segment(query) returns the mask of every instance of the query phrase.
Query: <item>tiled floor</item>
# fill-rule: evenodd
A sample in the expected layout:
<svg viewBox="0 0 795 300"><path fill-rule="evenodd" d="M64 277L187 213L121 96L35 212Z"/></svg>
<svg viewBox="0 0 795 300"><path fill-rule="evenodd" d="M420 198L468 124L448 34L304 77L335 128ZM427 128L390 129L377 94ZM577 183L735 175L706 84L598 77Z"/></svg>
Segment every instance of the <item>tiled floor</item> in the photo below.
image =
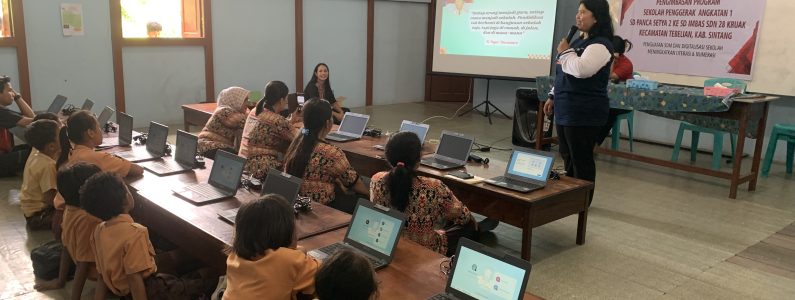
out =
<svg viewBox="0 0 795 300"><path fill-rule="evenodd" d="M782 164L775 164L769 178L760 178L756 192L740 191L737 200L728 198L728 182L601 155L597 161L598 174L595 198L590 212L586 244L581 246L574 244L577 220L574 216L534 229L532 268L529 291L546 298L631 299L679 298L696 299L758 298L763 299L792 299L795 294L795 271L791 270L795 251L786 228L795 221L795 177L786 176ZM18 204L9 203L9 190L19 188L19 178L0 179L0 260L0 299L64 299L68 294L63 290L43 294L32 291L33 279L29 256L30 249L51 237L46 232L27 232ZM428 138L437 139L442 128L475 135L478 142L498 148L510 148L511 121L497 118L493 126L476 113L451 120L437 118L430 120L431 130ZM357 109L353 111L371 114L371 124L386 131L395 131L403 119L419 121L438 114L451 115L459 105L412 103ZM521 234L516 227L500 225L493 235L484 238L484 242L517 254L520 248ZM635 151L665 159L669 157L672 149L635 143ZM506 159L510 152L496 149L482 155L492 158ZM701 155L698 164L708 165L710 157ZM750 264L741 259L757 259ZM182 128L180 123L171 128Z"/></svg>

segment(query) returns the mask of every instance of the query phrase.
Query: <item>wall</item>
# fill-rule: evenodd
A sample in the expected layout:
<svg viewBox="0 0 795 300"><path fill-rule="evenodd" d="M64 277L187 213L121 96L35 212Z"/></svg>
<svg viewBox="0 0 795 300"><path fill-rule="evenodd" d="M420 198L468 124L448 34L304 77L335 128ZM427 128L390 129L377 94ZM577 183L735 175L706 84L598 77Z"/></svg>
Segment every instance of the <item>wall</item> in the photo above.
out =
<svg viewBox="0 0 795 300"><path fill-rule="evenodd" d="M5 75L11 77L12 81L12 85L18 92L23 92L19 86L18 75L17 57L16 54L17 52L15 48L2 47L0 50L0 75ZM16 105L12 105L8 107L15 111L20 111Z"/></svg>
<svg viewBox="0 0 795 300"><path fill-rule="evenodd" d="M375 1L374 49L374 63L373 104L378 105L422 101L424 97L425 71L427 39L428 3L422 3L384 1Z"/></svg>

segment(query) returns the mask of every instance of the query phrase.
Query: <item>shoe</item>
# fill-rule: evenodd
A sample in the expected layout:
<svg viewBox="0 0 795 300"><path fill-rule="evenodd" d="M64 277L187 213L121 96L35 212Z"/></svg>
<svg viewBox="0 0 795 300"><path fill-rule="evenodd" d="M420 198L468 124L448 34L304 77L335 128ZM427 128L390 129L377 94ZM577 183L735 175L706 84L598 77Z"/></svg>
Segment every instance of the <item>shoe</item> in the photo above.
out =
<svg viewBox="0 0 795 300"><path fill-rule="evenodd" d="M478 223L478 232L486 232L491 231L496 228L499 224L499 220L490 218L486 218L479 222Z"/></svg>

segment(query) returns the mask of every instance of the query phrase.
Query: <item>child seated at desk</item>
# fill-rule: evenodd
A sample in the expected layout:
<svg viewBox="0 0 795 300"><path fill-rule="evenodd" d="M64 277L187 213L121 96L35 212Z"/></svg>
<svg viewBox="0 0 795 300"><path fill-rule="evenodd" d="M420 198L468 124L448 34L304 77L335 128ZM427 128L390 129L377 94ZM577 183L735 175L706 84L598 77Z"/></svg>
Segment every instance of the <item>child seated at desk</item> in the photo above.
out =
<svg viewBox="0 0 795 300"><path fill-rule="evenodd" d="M243 131L240 148L239 155L247 159L245 167L245 172L259 179L263 179L270 168L281 170L285 152L295 136L292 124L300 122L300 114L297 109L289 120L278 113L288 108L288 102L287 98L289 90L285 83L278 81L271 81L266 85L264 97L256 104L256 108L249 113Z"/></svg>
<svg viewBox="0 0 795 300"><path fill-rule="evenodd" d="M477 224L467 207L463 205L446 185L439 180L416 175L416 170L420 164L422 145L416 134L411 132L401 132L392 136L385 147L385 153L387 160L392 167L390 171L377 173L372 178L370 185L371 200L375 203L388 207L394 208L405 213L407 226L404 232L404 236L434 251L449 256L454 252L457 240L450 237L444 228L459 227L461 233L473 236L477 228Z"/></svg>
<svg viewBox="0 0 795 300"><path fill-rule="evenodd" d="M85 282L88 277L96 278L95 254L90 245L90 238L101 220L89 214L80 207L80 201L79 190L88 178L101 171L96 165L84 163L77 163L60 169L57 174L57 185L59 193L63 196L66 205L62 225L63 230L62 235L63 250L62 251L58 278L34 285L35 290L41 291L62 288L66 282L71 262L77 263L72 290L71 299L75 300L80 299Z"/></svg>
<svg viewBox="0 0 795 300"><path fill-rule="evenodd" d="M39 120L30 124L24 136L29 143L35 150L28 158L23 173L20 197L20 204L28 227L32 230L51 229L54 212L54 198L57 193L56 186L56 174L55 161L61 150L58 139L59 123L51 120Z"/></svg>
<svg viewBox="0 0 795 300"><path fill-rule="evenodd" d="M296 299L298 293L312 295L315 291L314 277L319 265L318 261L308 255L297 246L297 236L294 211L283 197L275 194L269 194L259 199L246 203L241 206L235 219L235 231L234 240L227 261L227 288L222 299Z"/></svg>
<svg viewBox="0 0 795 300"><path fill-rule="evenodd" d="M299 135L293 140L286 153L284 164L285 172L303 179L299 195L310 197L313 200L351 214L359 197L352 192L359 194L365 198L369 198L369 191L347 159L345 153L339 148L328 143L325 138L333 126L332 117L332 107L327 101L314 98L306 102L303 108L304 127Z"/></svg>
<svg viewBox="0 0 795 300"><path fill-rule="evenodd" d="M320 267L315 278L317 295L319 300L360 300L377 299L378 284L375 279L375 274L372 266L367 258L351 250L344 249L334 254L326 259Z"/></svg>
<svg viewBox="0 0 795 300"><path fill-rule="evenodd" d="M232 153L238 153L237 148L246 119L246 105L250 92L244 88L238 87L231 87L221 91L218 96L216 109L198 136L199 140L197 152L201 155L213 159L217 150L223 150Z"/></svg>
<svg viewBox="0 0 795 300"><path fill-rule="evenodd" d="M103 143L103 131L100 127L99 123L92 113L88 111L82 110L72 114L66 121L66 125L61 128L60 134L61 152L56 163L56 168L79 162L94 164L103 171L112 173L122 177L130 177L141 176L143 173L143 168L126 160L107 153L94 151L95 147ZM54 202L56 210L54 220L62 220L65 207L63 195L57 194ZM61 222L56 222L54 230L56 235L56 239L60 240L61 230Z"/></svg>
<svg viewBox="0 0 795 300"><path fill-rule="evenodd" d="M98 276L94 299L105 299L108 289L117 296L131 295L133 299L198 299L210 294L215 286L216 280L209 276L201 274L201 278L179 278L175 276L157 272L155 252L149 238L147 227L134 222L129 213L134 206L134 200L123 181L116 175L106 172L101 172L90 177L80 189L80 204L87 212L103 221L95 229L90 239L90 244L96 255L96 267Z"/></svg>

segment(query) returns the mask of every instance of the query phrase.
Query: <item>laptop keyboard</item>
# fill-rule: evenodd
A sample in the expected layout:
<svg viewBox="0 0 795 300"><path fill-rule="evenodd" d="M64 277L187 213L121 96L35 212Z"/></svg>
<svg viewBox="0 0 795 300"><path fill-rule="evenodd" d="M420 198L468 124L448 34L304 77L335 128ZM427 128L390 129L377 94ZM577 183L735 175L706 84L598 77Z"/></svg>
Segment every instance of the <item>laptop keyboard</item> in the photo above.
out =
<svg viewBox="0 0 795 300"><path fill-rule="evenodd" d="M335 133L330 133L326 135L328 136L326 137L330 137L338 139L347 139L350 137L341 134Z"/></svg>
<svg viewBox="0 0 795 300"><path fill-rule="evenodd" d="M344 244L340 243L333 243L335 244L328 245L319 249L319 251L323 252L330 256L339 251L343 249L350 248ZM386 264L368 255L362 255L369 260L374 269L380 268Z"/></svg>
<svg viewBox="0 0 795 300"><path fill-rule="evenodd" d="M429 300L451 300L453 299L449 297L445 294L437 294L428 299Z"/></svg>
<svg viewBox="0 0 795 300"><path fill-rule="evenodd" d="M457 165L454 163L436 158L435 157L431 157L426 159L425 162L430 165L435 166L452 167Z"/></svg>
<svg viewBox="0 0 795 300"><path fill-rule="evenodd" d="M211 199L224 197L226 194L211 185L207 184L202 184L196 185L186 187L186 189L204 196Z"/></svg>

